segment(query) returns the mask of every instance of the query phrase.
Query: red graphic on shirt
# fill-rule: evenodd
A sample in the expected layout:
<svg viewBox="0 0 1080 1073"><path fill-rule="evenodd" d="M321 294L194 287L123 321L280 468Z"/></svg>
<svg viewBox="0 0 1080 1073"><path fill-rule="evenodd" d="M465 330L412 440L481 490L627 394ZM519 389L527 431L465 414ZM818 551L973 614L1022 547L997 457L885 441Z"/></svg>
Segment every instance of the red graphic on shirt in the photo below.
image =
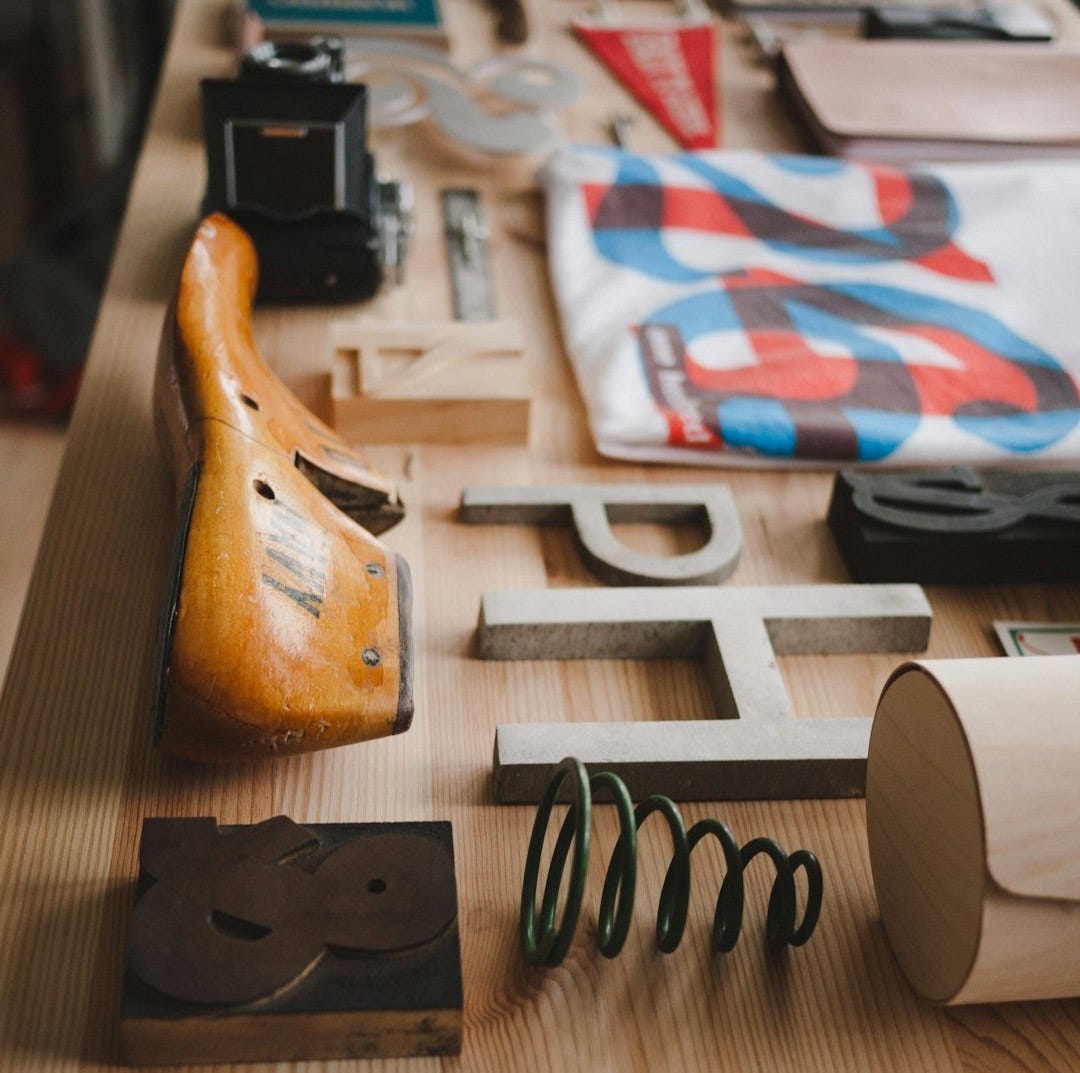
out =
<svg viewBox="0 0 1080 1073"><path fill-rule="evenodd" d="M953 204L946 188L936 176L867 166L874 188L881 227L867 230L837 228L803 214L790 212L747 187L723 190L619 181L612 183L584 183L582 189L594 233L627 230L669 232L681 230L757 240L809 259L860 262L907 261L944 276L974 282L994 282L988 264L964 252L950 240L955 224ZM647 271L647 264L634 265Z"/></svg>

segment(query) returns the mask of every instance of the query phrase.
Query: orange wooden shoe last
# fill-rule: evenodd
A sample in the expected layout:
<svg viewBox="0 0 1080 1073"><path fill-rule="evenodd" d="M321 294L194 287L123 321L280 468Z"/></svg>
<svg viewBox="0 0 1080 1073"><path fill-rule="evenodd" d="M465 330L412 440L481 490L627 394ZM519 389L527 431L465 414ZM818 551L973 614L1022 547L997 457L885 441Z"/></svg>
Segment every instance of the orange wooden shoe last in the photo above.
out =
<svg viewBox="0 0 1080 1073"><path fill-rule="evenodd" d="M163 752L199 761L228 762L323 749L407 730L412 714L409 638L409 577L407 564L373 536L399 521L404 511L392 485L301 404L264 363L254 343L251 313L257 278L257 257L249 237L227 217L215 214L202 222L186 258L177 295L165 322L155 384L155 419L180 495L170 594L163 611L158 643L157 740Z"/></svg>

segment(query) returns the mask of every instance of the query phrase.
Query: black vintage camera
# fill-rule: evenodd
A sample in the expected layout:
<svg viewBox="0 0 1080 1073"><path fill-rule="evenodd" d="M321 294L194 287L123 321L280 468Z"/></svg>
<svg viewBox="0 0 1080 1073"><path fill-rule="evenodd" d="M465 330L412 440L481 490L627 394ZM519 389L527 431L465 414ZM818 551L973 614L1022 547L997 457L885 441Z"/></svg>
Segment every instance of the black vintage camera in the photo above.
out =
<svg viewBox="0 0 1080 1073"><path fill-rule="evenodd" d="M307 42L262 42L247 53L236 80L207 79L202 82L204 132L209 172L203 212L224 211L249 232L257 248L260 265L259 298L272 300L355 301L372 297L388 272L400 277L411 227L411 192L405 184L379 182L374 175L374 159L366 147L366 87L343 82L341 39L319 37Z"/></svg>

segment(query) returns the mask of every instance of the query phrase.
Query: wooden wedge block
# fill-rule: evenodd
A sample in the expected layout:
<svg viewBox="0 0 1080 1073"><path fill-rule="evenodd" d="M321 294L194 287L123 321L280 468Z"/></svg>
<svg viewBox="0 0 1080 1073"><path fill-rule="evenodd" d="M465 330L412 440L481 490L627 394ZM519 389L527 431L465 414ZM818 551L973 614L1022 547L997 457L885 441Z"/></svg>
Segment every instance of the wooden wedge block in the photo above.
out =
<svg viewBox="0 0 1080 1073"><path fill-rule="evenodd" d="M334 361L330 387L331 423L344 439L376 443L523 444L528 442L530 395L524 343L518 323L509 321L394 324L368 318L336 324L334 334Z"/></svg>

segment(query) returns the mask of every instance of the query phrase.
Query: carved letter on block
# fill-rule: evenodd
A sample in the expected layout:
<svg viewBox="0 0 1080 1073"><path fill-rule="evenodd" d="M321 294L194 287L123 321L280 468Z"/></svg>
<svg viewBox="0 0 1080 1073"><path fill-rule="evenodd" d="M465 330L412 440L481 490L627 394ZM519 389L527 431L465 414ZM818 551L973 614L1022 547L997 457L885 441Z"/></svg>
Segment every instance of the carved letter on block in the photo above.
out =
<svg viewBox="0 0 1080 1073"><path fill-rule="evenodd" d="M495 744L495 794L503 802L539 801L552 767L568 755L578 756L591 768L611 769L627 783L636 798L661 791L678 800L747 799L857 796L864 792L870 718L803 719L795 717L774 655L925 650L932 612L920 587L912 585L824 585L763 587L652 589L572 589L490 593L483 595L477 635L478 654L484 659L700 659L716 707L716 720L675 722L561 723L499 725Z"/></svg>
<svg viewBox="0 0 1080 1073"><path fill-rule="evenodd" d="M524 343L518 323L511 321L388 324L370 318L335 325L335 364L331 379L331 423L346 440L379 443L527 444L530 394Z"/></svg>
<svg viewBox="0 0 1080 1073"><path fill-rule="evenodd" d="M845 469L836 476L827 521L852 578L859 581L915 581L934 584L1031 582L1080 579L1080 473L988 471L977 473L965 467L898 473L863 473Z"/></svg>
<svg viewBox="0 0 1080 1073"><path fill-rule="evenodd" d="M478 524L506 523L572 526L582 560L597 577L611 585L698 585L722 581L735 570L741 548L741 531L732 496L725 485L576 485L557 487L467 487L462 494L459 516L463 522ZM612 533L611 522L656 522L669 524L704 522L710 537L703 547L689 554L668 557L642 554L624 545Z"/></svg>
<svg viewBox="0 0 1080 1073"><path fill-rule="evenodd" d="M253 826L219 827L213 819L146 819L143 826L139 887L128 938L122 1033L126 1061L136 1065L455 1054L461 1050L462 995L453 850L450 823L336 824L300 826L281 816Z"/></svg>

